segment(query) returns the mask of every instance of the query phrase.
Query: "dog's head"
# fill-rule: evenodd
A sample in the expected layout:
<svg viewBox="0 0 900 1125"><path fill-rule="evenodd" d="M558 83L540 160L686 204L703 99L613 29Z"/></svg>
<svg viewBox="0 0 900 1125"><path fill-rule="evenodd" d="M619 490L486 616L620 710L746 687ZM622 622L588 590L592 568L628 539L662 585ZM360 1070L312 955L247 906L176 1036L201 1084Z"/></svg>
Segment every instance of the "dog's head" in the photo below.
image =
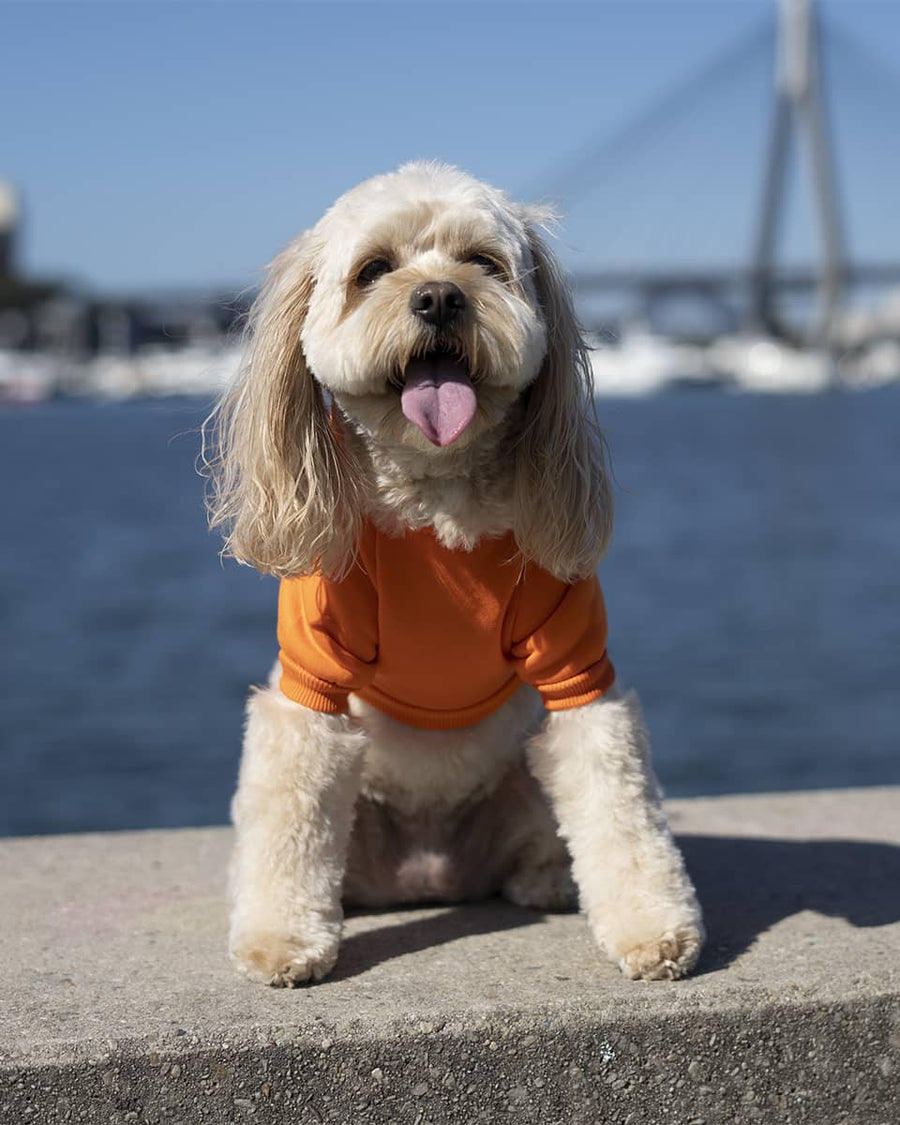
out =
<svg viewBox="0 0 900 1125"><path fill-rule="evenodd" d="M508 452L515 460L511 502L515 535L523 553L565 578L592 570L608 539L610 511L601 438L593 420L587 360L570 299L556 262L536 232L547 212L512 203L504 194L444 164L417 163L367 181L342 196L313 228L300 236L275 259L252 315L248 361L237 384L222 398L217 417L218 451L212 462L212 521L229 525L228 547L235 557L280 577L320 569L339 574L354 556L368 482L340 434L340 415L375 445L438 459L458 454L510 419L514 404L520 404ZM329 420L324 390L339 409Z"/></svg>
<svg viewBox="0 0 900 1125"><path fill-rule="evenodd" d="M406 445L428 452L455 444L464 446L499 421L508 406L537 375L547 351L547 329L535 287L535 265L524 214L497 191L445 166L413 165L366 182L342 197L311 232L303 236L286 254L313 278L301 339L305 360L314 377L331 392L343 410L381 443Z"/></svg>

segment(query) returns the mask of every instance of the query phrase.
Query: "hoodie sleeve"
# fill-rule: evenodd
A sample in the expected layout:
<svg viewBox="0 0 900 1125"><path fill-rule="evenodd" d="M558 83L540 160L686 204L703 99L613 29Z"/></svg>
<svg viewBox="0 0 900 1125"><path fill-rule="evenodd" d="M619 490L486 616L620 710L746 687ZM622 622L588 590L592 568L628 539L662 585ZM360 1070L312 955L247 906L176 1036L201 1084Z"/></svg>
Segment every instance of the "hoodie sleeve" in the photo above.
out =
<svg viewBox="0 0 900 1125"><path fill-rule="evenodd" d="M600 698L615 681L615 671L607 653L607 619L601 587L595 575L569 585L540 569L529 564L525 571L513 621L510 655L519 677L539 690L546 710L553 711L574 708Z"/></svg>
<svg viewBox="0 0 900 1125"><path fill-rule="evenodd" d="M342 580L332 581L317 575L282 580L279 593L278 622L279 657L282 669L280 687L284 696L313 710L330 713L346 712L349 694L366 686L375 674L378 652L377 617L377 597L372 581L357 562Z"/></svg>

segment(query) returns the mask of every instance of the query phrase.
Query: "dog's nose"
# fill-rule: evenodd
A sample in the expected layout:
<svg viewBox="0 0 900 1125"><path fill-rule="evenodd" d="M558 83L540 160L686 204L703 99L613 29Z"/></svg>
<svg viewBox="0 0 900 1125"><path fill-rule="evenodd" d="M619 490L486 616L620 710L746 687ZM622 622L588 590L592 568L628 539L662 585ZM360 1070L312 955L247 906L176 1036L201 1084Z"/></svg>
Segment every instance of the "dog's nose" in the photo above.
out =
<svg viewBox="0 0 900 1125"><path fill-rule="evenodd" d="M426 322L442 329L457 319L466 307L466 299L462 290L455 283L444 281L435 281L421 284L414 289L410 298L409 306L412 313Z"/></svg>

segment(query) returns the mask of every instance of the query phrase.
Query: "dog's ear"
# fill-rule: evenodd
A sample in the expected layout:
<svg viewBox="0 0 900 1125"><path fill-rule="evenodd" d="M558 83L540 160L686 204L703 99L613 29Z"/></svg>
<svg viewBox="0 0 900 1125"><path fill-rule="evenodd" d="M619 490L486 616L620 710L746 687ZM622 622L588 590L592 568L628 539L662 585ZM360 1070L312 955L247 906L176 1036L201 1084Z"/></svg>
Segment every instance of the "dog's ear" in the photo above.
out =
<svg viewBox="0 0 900 1125"><path fill-rule="evenodd" d="M524 425L516 451L514 514L516 539L524 554L558 577L570 582L593 573L608 544L612 528L612 502L605 442L597 420L589 356L574 310L571 294L558 262L535 229L542 215L527 213L533 269L532 278L547 330L547 354L539 374L526 392Z"/></svg>
<svg viewBox="0 0 900 1125"><path fill-rule="evenodd" d="M204 427L204 462L211 484L208 499L210 525L224 527L226 553L266 574L285 577L322 571L339 577L354 558L361 522L361 477L358 466L331 426L320 386L311 375L302 350L301 335L314 286L315 245L307 233L288 246L270 265L268 277L250 313L246 361L234 385L226 391Z"/></svg>

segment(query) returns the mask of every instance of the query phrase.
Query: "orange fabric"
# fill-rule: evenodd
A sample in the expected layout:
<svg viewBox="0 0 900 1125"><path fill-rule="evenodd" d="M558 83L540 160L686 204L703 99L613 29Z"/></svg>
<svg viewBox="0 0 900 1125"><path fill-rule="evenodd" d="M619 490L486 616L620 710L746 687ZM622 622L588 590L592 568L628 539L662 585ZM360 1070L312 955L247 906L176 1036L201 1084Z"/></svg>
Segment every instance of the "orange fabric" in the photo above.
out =
<svg viewBox="0 0 900 1125"><path fill-rule="evenodd" d="M356 564L339 583L317 576L285 579L280 587L278 631L282 669L281 690L289 698L317 711L344 713L351 692L400 721L422 728L450 729L474 724L500 707L524 681L539 689L546 709L560 710L579 706L603 695L616 676L606 652L606 615L600 586L595 576L568 586L519 556L512 535L481 541L472 552L441 547L430 528L392 537L366 523Z"/></svg>

